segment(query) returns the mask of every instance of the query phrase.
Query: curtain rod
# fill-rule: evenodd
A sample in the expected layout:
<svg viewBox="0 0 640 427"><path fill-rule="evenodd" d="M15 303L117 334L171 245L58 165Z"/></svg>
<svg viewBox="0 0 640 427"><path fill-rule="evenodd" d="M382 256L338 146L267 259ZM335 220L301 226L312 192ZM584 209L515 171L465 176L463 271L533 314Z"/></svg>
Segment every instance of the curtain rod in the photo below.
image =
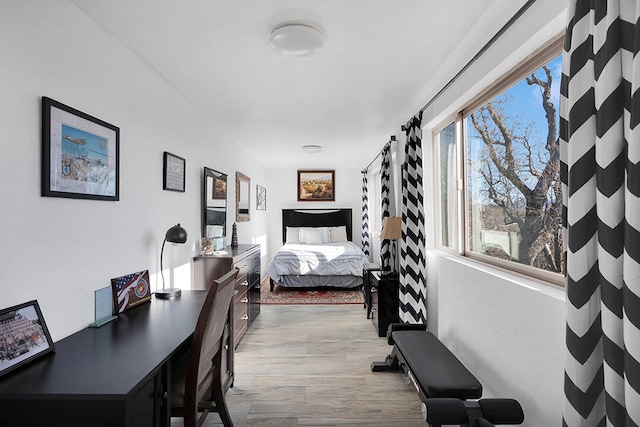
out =
<svg viewBox="0 0 640 427"><path fill-rule="evenodd" d="M425 106L420 109L419 112L423 112L444 92L479 58L515 23L535 2L537 0L530 0L525 3L499 31L491 38L461 70L439 91L427 102ZM401 126L402 131L406 131L406 125Z"/></svg>
<svg viewBox="0 0 640 427"><path fill-rule="evenodd" d="M371 166L382 153L382 151L380 151L374 158L363 170L364 173L364 170L368 170ZM390 139L389 143L393 142L397 142L395 134L390 137Z"/></svg>

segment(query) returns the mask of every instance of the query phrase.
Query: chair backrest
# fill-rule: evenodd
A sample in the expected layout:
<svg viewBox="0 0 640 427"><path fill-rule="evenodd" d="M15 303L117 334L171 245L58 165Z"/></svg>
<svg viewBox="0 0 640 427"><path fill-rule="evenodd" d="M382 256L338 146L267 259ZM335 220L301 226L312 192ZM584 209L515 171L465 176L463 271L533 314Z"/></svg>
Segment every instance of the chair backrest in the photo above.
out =
<svg viewBox="0 0 640 427"><path fill-rule="evenodd" d="M234 285L239 269L235 268L214 282L208 292L197 321L189 353L185 378L185 395L184 399L185 411L196 410L198 403L206 393L214 378L214 357L220 353L223 346L223 332L230 306L234 293Z"/></svg>

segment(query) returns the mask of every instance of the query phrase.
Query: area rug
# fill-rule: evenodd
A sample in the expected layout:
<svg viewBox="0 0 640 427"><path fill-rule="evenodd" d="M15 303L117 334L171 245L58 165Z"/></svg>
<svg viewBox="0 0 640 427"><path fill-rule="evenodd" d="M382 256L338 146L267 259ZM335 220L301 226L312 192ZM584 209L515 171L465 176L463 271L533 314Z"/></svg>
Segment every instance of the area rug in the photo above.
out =
<svg viewBox="0 0 640 427"><path fill-rule="evenodd" d="M269 279L262 281L261 288L261 304L284 305L328 304L364 304L363 292L358 288L352 289L308 288L288 288L275 285L273 293L270 290Z"/></svg>

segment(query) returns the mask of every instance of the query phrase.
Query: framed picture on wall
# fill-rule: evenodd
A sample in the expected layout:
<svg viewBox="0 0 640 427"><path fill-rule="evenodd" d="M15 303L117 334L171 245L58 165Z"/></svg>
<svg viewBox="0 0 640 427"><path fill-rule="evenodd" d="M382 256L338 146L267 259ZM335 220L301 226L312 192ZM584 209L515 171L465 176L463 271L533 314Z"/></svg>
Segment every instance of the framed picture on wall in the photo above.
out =
<svg viewBox="0 0 640 427"><path fill-rule="evenodd" d="M257 185L256 197L257 197L256 205L256 209L259 210L266 210L266 188L263 187L259 185Z"/></svg>
<svg viewBox="0 0 640 427"><path fill-rule="evenodd" d="M185 159L165 151L164 153L163 166L163 189L168 191L185 192L186 161Z"/></svg>
<svg viewBox="0 0 640 427"><path fill-rule="evenodd" d="M335 201L335 170L320 170L318 171L298 170L298 196L297 201Z"/></svg>
<svg viewBox="0 0 640 427"><path fill-rule="evenodd" d="M119 128L47 97L42 97L42 196L115 201L119 200Z"/></svg>
<svg viewBox="0 0 640 427"><path fill-rule="evenodd" d="M37 301L33 300L25 303L0 310L0 376L55 350L54 343L50 335Z"/></svg>

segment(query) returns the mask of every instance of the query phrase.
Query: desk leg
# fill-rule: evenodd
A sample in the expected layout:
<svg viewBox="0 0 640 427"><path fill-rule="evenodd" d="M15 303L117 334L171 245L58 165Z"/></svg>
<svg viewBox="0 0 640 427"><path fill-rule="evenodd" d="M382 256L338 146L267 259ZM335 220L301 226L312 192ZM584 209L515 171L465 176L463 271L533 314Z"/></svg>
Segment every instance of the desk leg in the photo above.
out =
<svg viewBox="0 0 640 427"><path fill-rule="evenodd" d="M171 383L171 357L168 362L163 365L159 377L159 383L157 388L158 392L158 408L157 410L158 418L157 426L170 427L171 421L170 413L171 413L170 401Z"/></svg>

